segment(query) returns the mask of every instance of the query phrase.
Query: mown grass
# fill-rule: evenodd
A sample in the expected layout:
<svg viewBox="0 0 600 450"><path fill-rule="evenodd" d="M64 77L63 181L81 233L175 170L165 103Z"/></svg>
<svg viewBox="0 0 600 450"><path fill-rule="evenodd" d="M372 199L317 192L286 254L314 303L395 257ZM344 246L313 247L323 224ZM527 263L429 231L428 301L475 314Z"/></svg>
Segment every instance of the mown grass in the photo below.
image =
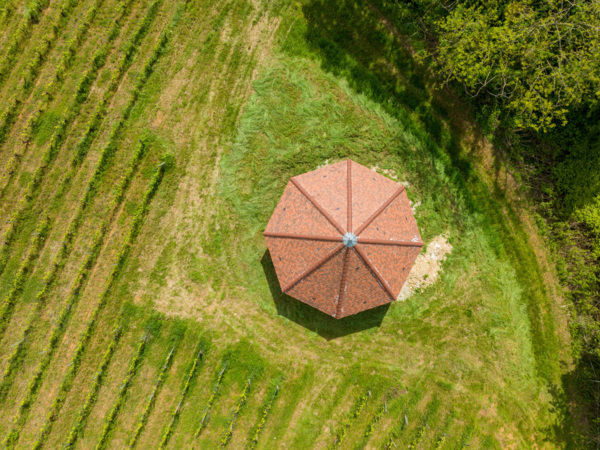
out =
<svg viewBox="0 0 600 450"><path fill-rule="evenodd" d="M352 2L307 1L300 3L217 1L156 3L156 19L149 22L133 58L91 133L85 134L97 104L110 89L113 73L152 1L134 7L94 83L53 162L49 166L6 250L6 267L0 277L0 295L7 296L27 250L36 248L30 236L45 211L54 222L35 266L22 275L23 289L14 294L15 308L7 317L6 335L32 324L14 365L23 375L7 377L1 428L9 430L16 417L12 443L25 445L38 437L50 447L64 445L71 430L80 447L125 446L213 447L217 445L310 448L315 446L382 447L392 440L399 445L527 446L534 440L560 446L565 437L549 429L561 419L550 384L559 382L559 338L554 338L553 310L537 260L515 210L462 147L460 137L406 50L370 10ZM415 213L425 243L443 233L453 246L437 283L406 300L338 322L282 294L261 234L290 176L348 157L368 166L394 172L399 180L407 181L410 200L421 203ZM1 192L5 212L19 204L43 153L85 67L85 56L78 56L32 133L31 146ZM57 341L24 414L14 416L27 386L79 270L88 259L91 267ZM59 250L62 237L92 181L97 191L78 219L83 222L39 312L31 301L43 285L43 274ZM90 43L104 42L115 2L107 0ZM106 208L123 176L133 178L109 215ZM91 138L80 163L68 165L86 134ZM0 21L18 22L14 1L0 12ZM22 118L15 120L5 148L15 150L13 139L25 125ZM156 47L161 55L144 76L144 66ZM6 337L1 355L10 355L13 342ZM117 342L112 333L117 323L125 330ZM98 241L98 253L89 258L90 245ZM152 337L142 349L139 340L148 332ZM149 143L136 160L138 142ZM30 103L41 98L34 87ZM101 240L92 238L103 225ZM35 39L22 45L35 49ZM101 158L107 147L112 157Z"/></svg>

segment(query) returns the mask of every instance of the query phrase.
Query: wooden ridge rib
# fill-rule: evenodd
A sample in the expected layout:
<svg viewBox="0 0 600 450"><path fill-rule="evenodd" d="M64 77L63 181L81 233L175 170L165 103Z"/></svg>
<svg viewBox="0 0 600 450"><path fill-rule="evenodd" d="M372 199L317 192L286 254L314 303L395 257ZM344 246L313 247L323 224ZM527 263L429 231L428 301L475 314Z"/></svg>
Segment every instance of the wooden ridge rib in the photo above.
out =
<svg viewBox="0 0 600 450"><path fill-rule="evenodd" d="M352 193L351 170L351 161L349 158L347 161L347 232L352 232Z"/></svg>
<svg viewBox="0 0 600 450"><path fill-rule="evenodd" d="M392 289L375 267L368 258L359 247L357 244L354 248L365 263L370 269L375 276L380 282L384 287L393 302L396 299Z"/></svg>
<svg viewBox="0 0 600 450"><path fill-rule="evenodd" d="M357 243L364 244L392 245L401 246L418 247L422 247L425 243L421 242L406 241L396 240L376 239L364 238L359 238Z"/></svg>
<svg viewBox="0 0 600 450"><path fill-rule="evenodd" d="M318 260L303 273L298 276L293 280L285 287L281 289L285 293L299 282L304 278L308 276L328 261L343 248L344 248L344 244L340 243L340 245L336 246L332 251L320 260Z"/></svg>
<svg viewBox="0 0 600 450"><path fill-rule="evenodd" d="M296 177L292 177L290 180L295 186L313 205L342 235L346 232L344 230L330 214L322 208L320 204L305 190L297 180Z"/></svg>
<svg viewBox="0 0 600 450"><path fill-rule="evenodd" d="M338 318L341 312L342 302L344 297L346 281L347 271L348 261L347 263L348 258L348 254L350 249L346 246L345 251L343 258L342 267L342 272L340 282L340 286L336 308L335 316L334 317Z"/></svg>
<svg viewBox="0 0 600 450"><path fill-rule="evenodd" d="M266 231L262 233L266 237L284 238L297 239L307 240L330 241L342 241L342 236L311 235L294 233L278 232L272 232Z"/></svg>
<svg viewBox="0 0 600 450"><path fill-rule="evenodd" d="M391 203L395 199L403 192L405 188L401 185L390 197L390 198L383 203L362 225L358 228L355 234L358 236L365 229L372 223L374 219L386 209Z"/></svg>

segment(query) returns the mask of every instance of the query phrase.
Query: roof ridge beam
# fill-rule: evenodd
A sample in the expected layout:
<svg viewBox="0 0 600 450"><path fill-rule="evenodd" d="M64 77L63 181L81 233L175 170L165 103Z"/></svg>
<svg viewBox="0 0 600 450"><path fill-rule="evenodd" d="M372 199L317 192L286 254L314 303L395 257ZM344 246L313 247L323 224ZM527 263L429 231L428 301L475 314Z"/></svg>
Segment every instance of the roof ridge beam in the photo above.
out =
<svg viewBox="0 0 600 450"><path fill-rule="evenodd" d="M343 238L340 236L314 235L300 234L296 233L276 232L264 231L263 234L266 237L285 238L296 239L309 240L328 241L341 242Z"/></svg>
<svg viewBox="0 0 600 450"><path fill-rule="evenodd" d="M334 317L339 318L341 311L343 298L344 298L348 265L348 255L350 248L345 247L345 252L343 257L341 278L340 281L340 288L338 296L338 300L336 306L336 311Z"/></svg>
<svg viewBox="0 0 600 450"><path fill-rule="evenodd" d="M423 247L424 243L420 241L411 241L395 240L377 239L363 238L359 238L357 243L364 244L389 245L403 246L412 247Z"/></svg>

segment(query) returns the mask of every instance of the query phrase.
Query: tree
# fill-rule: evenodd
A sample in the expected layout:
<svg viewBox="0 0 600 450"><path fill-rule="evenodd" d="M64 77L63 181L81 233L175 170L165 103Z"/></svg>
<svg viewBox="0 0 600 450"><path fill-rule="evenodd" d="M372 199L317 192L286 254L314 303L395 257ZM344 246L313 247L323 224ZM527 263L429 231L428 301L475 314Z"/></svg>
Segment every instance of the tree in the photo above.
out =
<svg viewBox="0 0 600 450"><path fill-rule="evenodd" d="M511 126L517 129L531 129L544 132L556 126L565 124L570 111L594 107L600 99L600 0L566 0L530 1L500 1L488 3L483 6L478 2L456 2L443 17L431 22L438 44L427 54L433 58L433 68L443 84L454 80L460 83L469 95L482 97L499 103L505 111Z"/></svg>

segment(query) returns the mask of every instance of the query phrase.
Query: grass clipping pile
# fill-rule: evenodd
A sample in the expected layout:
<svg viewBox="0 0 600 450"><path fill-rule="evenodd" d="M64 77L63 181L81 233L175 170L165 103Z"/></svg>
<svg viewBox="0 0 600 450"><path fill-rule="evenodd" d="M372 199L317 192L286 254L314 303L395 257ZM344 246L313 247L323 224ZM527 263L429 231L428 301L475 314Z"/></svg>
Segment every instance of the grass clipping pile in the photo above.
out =
<svg viewBox="0 0 600 450"><path fill-rule="evenodd" d="M446 258L447 254L452 250L452 246L448 241L445 236L441 235L436 237L427 245L426 252L419 254L411 271L399 295L397 300L404 300L411 296L418 289L427 287L431 285L436 281L443 262Z"/></svg>

